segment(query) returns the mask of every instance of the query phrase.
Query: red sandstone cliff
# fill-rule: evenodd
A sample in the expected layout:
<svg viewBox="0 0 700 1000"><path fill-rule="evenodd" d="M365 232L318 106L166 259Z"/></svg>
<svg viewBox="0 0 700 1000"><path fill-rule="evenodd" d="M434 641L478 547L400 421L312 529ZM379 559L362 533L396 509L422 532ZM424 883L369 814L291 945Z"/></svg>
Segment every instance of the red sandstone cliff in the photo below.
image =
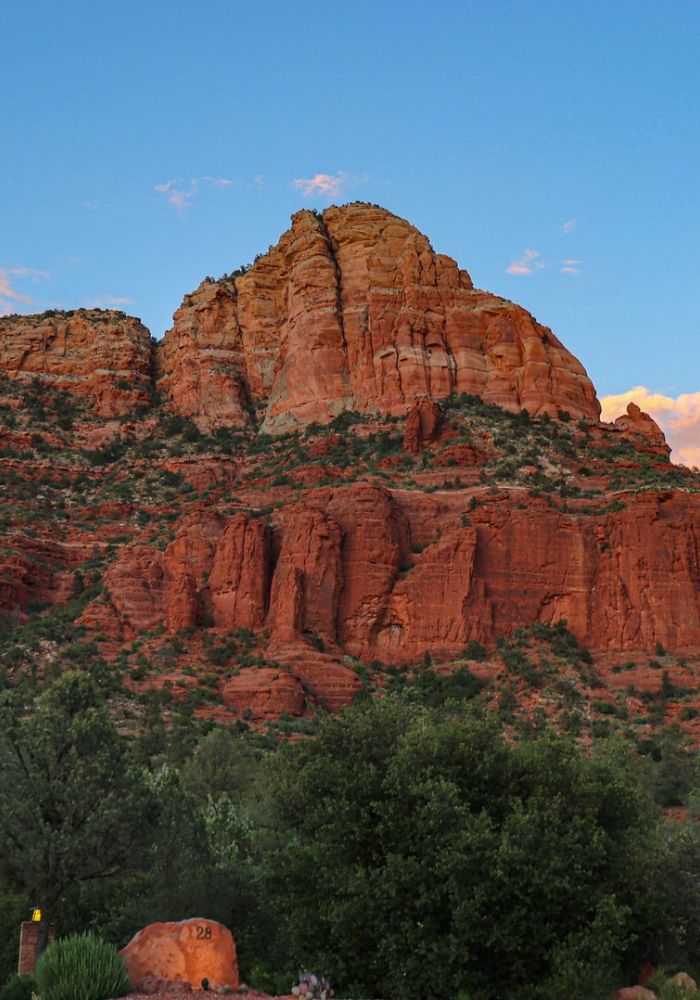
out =
<svg viewBox="0 0 700 1000"><path fill-rule="evenodd" d="M581 365L552 334L523 309L490 293L474 289L469 275L448 257L435 253L426 237L408 223L381 208L361 203L318 212L302 211L293 216L291 229L243 276L218 282L206 281L184 301L159 348L159 388L175 410L194 419L203 428L245 424L255 409L264 416L263 430L284 431L316 421L326 422L344 410L405 414L407 406L424 395L438 400L456 391L474 394L508 409L555 415L560 409L596 420L601 412L593 387Z"/></svg>
<svg viewBox="0 0 700 1000"><path fill-rule="evenodd" d="M651 649L658 643L677 651L700 647L700 505L693 495L656 493L630 498L625 508L596 518L554 510L545 500L503 496L471 510L466 526L467 496L418 494L359 483L333 490L321 488L281 511L275 528L267 529L261 520L240 514L227 521L220 517L188 519L165 553L139 545L128 546L104 578L110 608L101 621L113 633L129 639L165 620L171 633L198 624L212 608L215 625L229 632L239 628L268 629L271 653L283 659L313 636L322 639L327 650L391 662L415 662L426 650L443 657L458 654L471 638L489 644L521 625L565 619L582 642L594 649Z"/></svg>
<svg viewBox="0 0 700 1000"><path fill-rule="evenodd" d="M151 393L151 338L148 330L136 319L117 311L79 309L71 312L50 312L34 316L16 316L0 318L0 369L12 378L29 382L35 378L44 384L89 399L100 416L108 417L125 415L140 404L148 404Z"/></svg>
<svg viewBox="0 0 700 1000"><path fill-rule="evenodd" d="M614 425L599 424L596 395L580 364L524 310L473 287L454 262L433 253L425 236L381 208L354 204L322 213L299 212L282 240L241 277L202 284L180 308L155 360L148 333L137 320L97 310L0 319L0 423L4 538L0 560L0 624L61 606L90 585L79 623L109 657L133 643L130 665L144 643L155 666L146 684L172 684L179 698L216 662L221 719L240 713L257 720L304 714L312 703L335 709L351 701L363 684L356 663L419 664L426 652L438 660L457 657L472 638L490 646L519 626L567 620L576 637L603 660L624 652L664 648L697 657L700 640L700 480L670 465L664 436L652 419L632 405ZM232 425L242 433L204 439L156 407L127 421L114 419L149 401L155 372L167 409L193 418L202 429ZM260 440L256 428L279 431L328 419L349 408L366 414L356 426ZM511 418L471 400L438 402L455 391L481 397L512 413L523 408L543 419ZM55 388L85 400L75 424L59 420L66 399ZM547 419L561 410L587 418L582 424ZM225 644L239 645L237 661ZM50 640L41 655L55 656Z"/></svg>

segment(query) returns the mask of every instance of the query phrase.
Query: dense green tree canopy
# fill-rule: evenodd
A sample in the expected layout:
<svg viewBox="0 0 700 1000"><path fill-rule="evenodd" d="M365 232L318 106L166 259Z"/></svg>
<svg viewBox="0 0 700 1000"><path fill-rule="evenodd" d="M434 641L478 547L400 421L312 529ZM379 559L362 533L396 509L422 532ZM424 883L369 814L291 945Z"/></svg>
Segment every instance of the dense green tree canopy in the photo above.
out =
<svg viewBox="0 0 700 1000"><path fill-rule="evenodd" d="M70 672L48 686L32 705L25 705L17 693L5 692L0 697L0 876L30 902L41 905L48 919L65 895L76 891L81 885L116 875L138 863L153 811L152 797L137 774L130 772L126 750L113 725L97 685L86 672Z"/></svg>
<svg viewBox="0 0 700 1000"><path fill-rule="evenodd" d="M289 749L278 761L275 793L280 822L290 833L290 842L273 860L291 954L335 974L343 985L402 1000L467 996L471 998L593 998L619 980L624 959L634 956L634 943L654 923L654 892L639 893L639 872L653 884L658 844L652 812L627 753L610 749L589 756L555 735L510 746L492 719L441 717L399 698L385 698L328 723L316 739Z"/></svg>

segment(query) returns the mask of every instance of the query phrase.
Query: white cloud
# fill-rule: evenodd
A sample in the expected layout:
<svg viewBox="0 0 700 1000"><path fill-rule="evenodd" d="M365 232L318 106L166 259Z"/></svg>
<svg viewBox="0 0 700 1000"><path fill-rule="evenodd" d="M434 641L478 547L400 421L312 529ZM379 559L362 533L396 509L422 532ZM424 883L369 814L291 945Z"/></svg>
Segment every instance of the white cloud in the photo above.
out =
<svg viewBox="0 0 700 1000"><path fill-rule="evenodd" d="M125 296L117 296L109 294L102 294L93 299L89 300L87 304L89 308L107 308L118 307L126 305L132 305L134 301L132 298Z"/></svg>
<svg viewBox="0 0 700 1000"><path fill-rule="evenodd" d="M196 194L198 190L198 184L196 180L186 182L181 179L170 179L160 184L155 185L155 191L164 196L167 202L179 212L184 212L190 201Z"/></svg>
<svg viewBox="0 0 700 1000"><path fill-rule="evenodd" d="M216 187L223 188L227 188L233 186L234 182L232 179L221 177L214 177L206 176L200 179L203 182L208 183Z"/></svg>
<svg viewBox="0 0 700 1000"><path fill-rule="evenodd" d="M192 178L188 180L181 178L172 178L162 183L155 185L154 189L157 193L162 195L173 208L180 213L184 213L192 201L198 194L202 185L206 185L222 189L233 187L237 182L231 178L205 176L200 178Z"/></svg>
<svg viewBox="0 0 700 1000"><path fill-rule="evenodd" d="M369 178L367 174L353 175L341 170L334 174L318 173L308 178L297 178L291 181L291 186L300 192L304 198L318 197L329 200L342 196L347 188L355 187L366 182Z"/></svg>
<svg viewBox="0 0 700 1000"><path fill-rule="evenodd" d="M568 234L572 232L576 229L577 225L577 219L570 219L561 226L561 230L564 234Z"/></svg>
<svg viewBox="0 0 700 1000"><path fill-rule="evenodd" d="M506 273L513 275L524 276L528 276L545 267L545 263L540 259L542 255L539 251L529 248L525 248L519 258L512 262L506 269Z"/></svg>
<svg viewBox="0 0 700 1000"><path fill-rule="evenodd" d="M700 467L700 391L682 394L675 397L651 390L643 386L636 386L623 393L607 395L601 399L603 421L610 421L624 413L629 402L634 402L657 421L664 432L673 451L673 460L684 465Z"/></svg>
<svg viewBox="0 0 700 1000"><path fill-rule="evenodd" d="M579 265L583 264L581 260L573 259L568 258L561 261L560 273L576 275L580 273Z"/></svg>

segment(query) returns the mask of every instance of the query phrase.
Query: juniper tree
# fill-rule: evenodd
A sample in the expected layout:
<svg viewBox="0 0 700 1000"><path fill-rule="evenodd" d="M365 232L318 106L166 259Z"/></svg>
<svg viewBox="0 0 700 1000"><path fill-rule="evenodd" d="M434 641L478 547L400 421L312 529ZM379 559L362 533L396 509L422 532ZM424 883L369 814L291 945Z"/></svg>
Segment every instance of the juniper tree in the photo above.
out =
<svg viewBox="0 0 700 1000"><path fill-rule="evenodd" d="M148 835L153 799L138 775L130 769L124 746L110 718L99 687L87 673L75 671L53 682L33 703L27 703L17 691L0 694L0 875L10 887L25 895L28 904L40 905L43 916L37 949L40 953L46 946L49 925L66 896L86 884L115 877L138 863L141 844Z"/></svg>

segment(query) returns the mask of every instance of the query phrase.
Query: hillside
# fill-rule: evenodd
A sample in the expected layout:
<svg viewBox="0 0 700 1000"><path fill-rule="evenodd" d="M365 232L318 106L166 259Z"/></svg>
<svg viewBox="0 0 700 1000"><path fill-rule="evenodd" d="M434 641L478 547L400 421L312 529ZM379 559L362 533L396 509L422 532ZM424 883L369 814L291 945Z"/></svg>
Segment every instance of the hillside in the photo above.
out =
<svg viewBox="0 0 700 1000"><path fill-rule="evenodd" d="M700 740L700 475L669 462L669 450L656 423L633 406L613 424L602 424L594 388L579 361L523 308L473 287L470 277L409 224L374 205L356 204L294 215L291 229L251 266L203 283L184 299L165 338L156 345L141 322L117 312L82 310L0 318L0 433L3 542L0 554L3 684L25 675L46 679L67 665L114 663L123 689L115 704L124 731L138 731L155 697L168 716L177 711L273 735L311 732L315 715L384 689L415 685L429 698L484 696L514 725L538 725L546 716L589 738L620 727L642 740L675 720Z"/></svg>

